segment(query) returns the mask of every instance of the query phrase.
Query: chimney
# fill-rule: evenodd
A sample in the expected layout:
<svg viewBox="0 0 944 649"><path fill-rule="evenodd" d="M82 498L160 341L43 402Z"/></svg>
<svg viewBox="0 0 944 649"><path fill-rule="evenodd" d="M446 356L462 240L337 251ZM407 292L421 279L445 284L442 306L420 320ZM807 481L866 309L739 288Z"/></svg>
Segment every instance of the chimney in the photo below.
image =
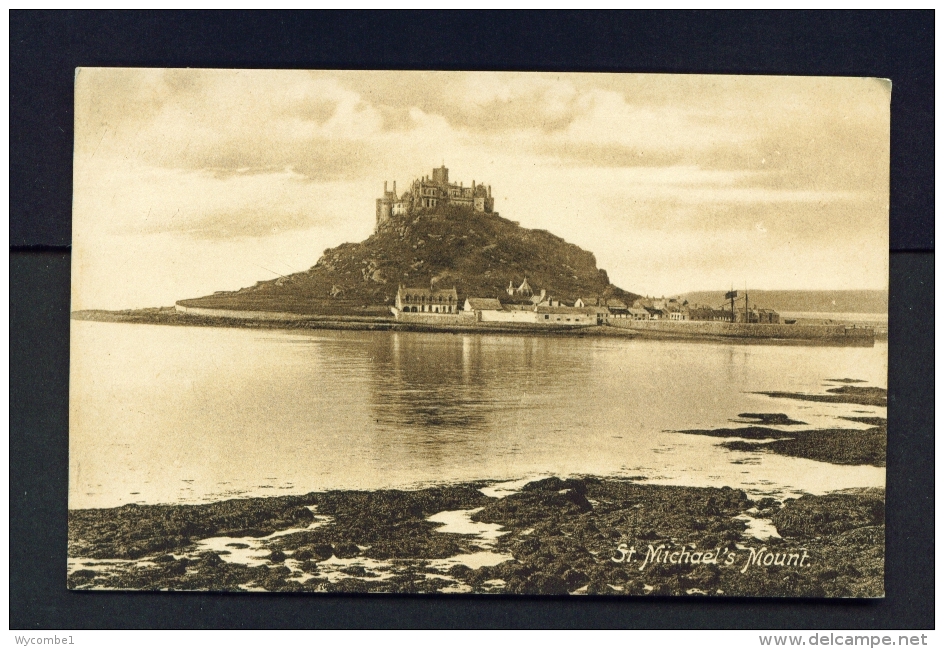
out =
<svg viewBox="0 0 944 649"><path fill-rule="evenodd" d="M384 181L384 194L387 194L387 181Z"/></svg>
<svg viewBox="0 0 944 649"><path fill-rule="evenodd" d="M397 193L396 186L396 182L394 179L393 184L393 192L395 196Z"/></svg>
<svg viewBox="0 0 944 649"><path fill-rule="evenodd" d="M491 198L491 187L492 186L488 185L488 197Z"/></svg>

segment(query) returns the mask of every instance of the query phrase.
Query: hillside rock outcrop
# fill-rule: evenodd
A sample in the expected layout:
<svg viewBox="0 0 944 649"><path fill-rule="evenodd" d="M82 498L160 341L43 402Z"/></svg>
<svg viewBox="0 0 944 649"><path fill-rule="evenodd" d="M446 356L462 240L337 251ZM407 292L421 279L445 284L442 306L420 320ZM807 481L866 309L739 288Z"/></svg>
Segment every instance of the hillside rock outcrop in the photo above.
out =
<svg viewBox="0 0 944 649"><path fill-rule="evenodd" d="M214 295L180 302L188 306L321 313L363 312L372 309L382 313L393 303L398 285L456 287L461 301L468 296L493 297L502 295L509 282L520 283L525 277L535 290L545 289L557 298L571 300L581 297L612 297L630 301L637 296L611 284L605 270L597 268L594 255L544 230L527 229L496 214L479 213L457 208L447 208L436 212L394 217L379 226L374 234L361 243L347 243L326 250L315 266L305 271L232 292L219 292Z"/></svg>

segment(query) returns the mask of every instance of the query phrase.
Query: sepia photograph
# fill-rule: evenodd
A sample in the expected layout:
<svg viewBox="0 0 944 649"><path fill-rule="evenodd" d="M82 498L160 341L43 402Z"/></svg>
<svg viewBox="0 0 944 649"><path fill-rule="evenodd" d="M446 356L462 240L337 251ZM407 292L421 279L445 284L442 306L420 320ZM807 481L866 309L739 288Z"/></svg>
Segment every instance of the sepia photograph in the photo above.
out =
<svg viewBox="0 0 944 649"><path fill-rule="evenodd" d="M890 81L878 78L600 73L94 68L76 68L70 343L67 587L74 590L610 596L882 598L885 593L885 508L888 363Z"/></svg>

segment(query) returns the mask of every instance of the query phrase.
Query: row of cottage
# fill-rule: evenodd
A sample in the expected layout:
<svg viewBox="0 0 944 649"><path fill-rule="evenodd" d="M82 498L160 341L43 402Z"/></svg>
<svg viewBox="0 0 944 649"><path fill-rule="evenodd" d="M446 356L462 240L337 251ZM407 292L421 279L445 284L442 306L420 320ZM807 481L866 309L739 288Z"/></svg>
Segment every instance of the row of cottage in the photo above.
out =
<svg viewBox="0 0 944 649"><path fill-rule="evenodd" d="M779 313L771 309L753 307L746 310L739 308L731 309L692 304L679 298L646 298L636 299L633 304L634 308L648 311L649 317L639 319L686 321L711 321L768 324L780 324L781 320Z"/></svg>
<svg viewBox="0 0 944 649"><path fill-rule="evenodd" d="M544 290L539 294L526 295L512 291L512 295L500 300L496 298L468 297L460 305L456 289L414 288L401 287L398 291L395 304L391 309L398 320L416 319L413 314L422 317L450 316L468 318L469 323L476 322L546 324L577 326L600 324L613 315L607 306L586 306L580 299L574 304L567 304L549 297ZM624 303L610 305L618 312L620 305L626 310Z"/></svg>
<svg viewBox="0 0 944 649"><path fill-rule="evenodd" d="M399 320L410 320L412 315L465 317L474 322L523 323L568 326L601 325L613 319L654 320L691 320L744 321L778 323L780 318L774 311L756 309L746 314L692 305L677 298L664 299L639 298L630 306L620 299L592 297L579 298L573 303L553 298L543 289L538 293L533 292L526 278L517 288L511 281L503 298L469 297L460 305L456 289L420 288L399 287L392 312Z"/></svg>

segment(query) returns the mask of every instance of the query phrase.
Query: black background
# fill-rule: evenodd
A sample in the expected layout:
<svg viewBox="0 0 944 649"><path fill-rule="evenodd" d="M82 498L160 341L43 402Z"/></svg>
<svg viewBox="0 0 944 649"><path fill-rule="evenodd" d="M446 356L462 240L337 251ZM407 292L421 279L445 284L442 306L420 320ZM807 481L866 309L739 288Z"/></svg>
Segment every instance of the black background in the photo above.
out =
<svg viewBox="0 0 944 649"><path fill-rule="evenodd" d="M915 12L419 12L10 12L10 627L14 629L147 628L506 627L703 628L933 628L934 437L933 432L933 138L934 86L933 11ZM890 350L886 599L869 601L654 598L538 598L487 596L326 596L69 592L65 587L68 426L68 347L70 280L73 76L76 66L106 66L531 70L838 75L883 77L892 79Z"/></svg>

